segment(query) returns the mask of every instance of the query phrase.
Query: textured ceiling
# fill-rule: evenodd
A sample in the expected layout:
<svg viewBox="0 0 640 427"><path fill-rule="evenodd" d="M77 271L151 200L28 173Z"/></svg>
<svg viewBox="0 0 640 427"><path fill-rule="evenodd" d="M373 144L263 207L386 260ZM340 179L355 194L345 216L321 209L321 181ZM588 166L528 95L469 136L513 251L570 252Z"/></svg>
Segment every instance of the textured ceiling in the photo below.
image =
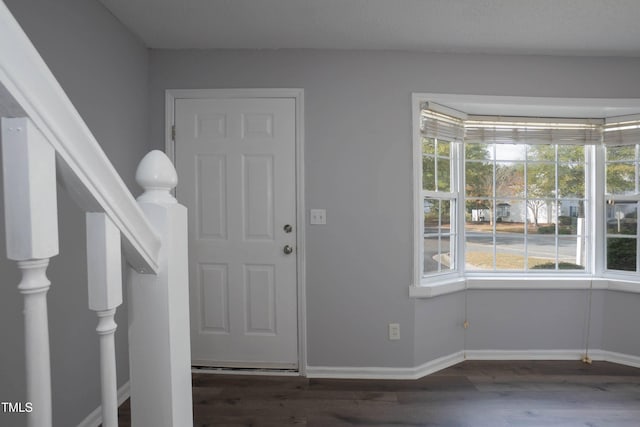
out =
<svg viewBox="0 0 640 427"><path fill-rule="evenodd" d="M441 52L602 56L640 56L640 0L101 0L104 5L151 48L233 48L268 49L291 48L343 49L372 49Z"/></svg>

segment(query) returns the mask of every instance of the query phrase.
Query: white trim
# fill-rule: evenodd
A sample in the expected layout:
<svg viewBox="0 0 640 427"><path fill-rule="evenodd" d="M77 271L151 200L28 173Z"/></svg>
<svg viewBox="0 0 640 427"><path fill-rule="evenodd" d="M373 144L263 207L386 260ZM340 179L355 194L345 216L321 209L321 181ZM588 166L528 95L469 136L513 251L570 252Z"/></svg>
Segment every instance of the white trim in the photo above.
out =
<svg viewBox="0 0 640 427"><path fill-rule="evenodd" d="M605 124L609 125L613 125L615 124L635 121L639 121L640 119L640 114L630 114L632 115L617 116L613 117L609 117L605 119Z"/></svg>
<svg viewBox="0 0 640 427"><path fill-rule="evenodd" d="M385 367L330 367L308 366L307 371L307 378L358 379L380 379L413 380L418 379L467 360L580 360L587 355L593 360L610 362L640 368L640 356L629 355L596 349L587 352L583 349L559 349L540 350L533 349L529 350L469 350L456 352L425 363L416 367L399 368Z"/></svg>
<svg viewBox="0 0 640 427"><path fill-rule="evenodd" d="M244 369L222 368L192 367L191 372L195 374L224 375L256 376L277 376L298 377L303 375L300 372L291 370L265 369Z"/></svg>
<svg viewBox="0 0 640 427"><path fill-rule="evenodd" d="M464 361L464 352L460 351L425 363L416 367L399 368L389 367L333 367L307 366L307 377L312 378L358 379L402 379L411 380L420 378Z"/></svg>
<svg viewBox="0 0 640 427"><path fill-rule="evenodd" d="M640 368L640 356L631 355L598 349L590 349L586 351L582 349L568 349L564 350L466 350L465 355L467 360L580 360L585 356L589 356L590 359L596 361L605 361L622 365Z"/></svg>
<svg viewBox="0 0 640 427"><path fill-rule="evenodd" d="M623 365L628 366L640 368L640 356L626 354L603 350L589 350L589 356L594 360L600 360Z"/></svg>
<svg viewBox="0 0 640 427"><path fill-rule="evenodd" d="M640 281L602 278L576 277L537 277L533 278L524 276L520 277L516 276L499 277L489 276L477 277L465 277L452 279L420 286L409 286L409 296L413 298L430 298L466 290L605 290L632 293L640 293Z"/></svg>
<svg viewBox="0 0 640 427"><path fill-rule="evenodd" d="M98 406L95 410L90 413L84 420L79 423L77 427L98 427L102 422L102 407ZM127 380L127 382L121 386L118 390L117 398L118 406L122 405L130 396L130 384Z"/></svg>
<svg viewBox="0 0 640 427"><path fill-rule="evenodd" d="M631 293L640 293L640 282L636 281L634 282L626 280L608 280L608 289L612 291L626 292Z"/></svg>
<svg viewBox="0 0 640 427"><path fill-rule="evenodd" d="M409 296L417 298L430 298L438 296L462 291L466 289L466 280L463 278L456 278L452 280L448 280L433 284L420 286L409 286Z"/></svg>
<svg viewBox="0 0 640 427"><path fill-rule="evenodd" d="M418 97L424 101L428 100L470 115L482 115L495 116L504 115L506 111L510 111L512 116L541 117L594 118L602 118L606 119L610 117L625 116L637 114L640 109L640 98L580 98L536 97L521 96L448 94L440 93L416 92L412 94Z"/></svg>
<svg viewBox="0 0 640 427"><path fill-rule="evenodd" d="M465 358L468 360L579 360L586 354L584 349L543 350L529 349L527 350L465 350Z"/></svg>
<svg viewBox="0 0 640 427"><path fill-rule="evenodd" d="M175 163L175 145L171 135L175 117L175 103L177 99L236 98L291 98L295 99L296 153L296 202L297 222L298 226L296 247L297 273L298 320L298 372L304 376L307 364L306 313L306 241L305 180L304 143L305 131L304 108L304 89L296 88L265 88L233 89L169 89L165 91L165 150L170 159Z"/></svg>
<svg viewBox="0 0 640 427"><path fill-rule="evenodd" d="M413 238L411 239L412 267L412 281L410 289L416 289L420 288L422 278L424 250L422 241L423 239L423 227L421 215L416 214L420 211L423 202L421 202L422 190L422 150L421 146L418 142L420 139L420 103L424 99L420 94L412 93L412 119L411 123L412 129L412 157L413 179L412 183L413 189L413 202L411 234Z"/></svg>

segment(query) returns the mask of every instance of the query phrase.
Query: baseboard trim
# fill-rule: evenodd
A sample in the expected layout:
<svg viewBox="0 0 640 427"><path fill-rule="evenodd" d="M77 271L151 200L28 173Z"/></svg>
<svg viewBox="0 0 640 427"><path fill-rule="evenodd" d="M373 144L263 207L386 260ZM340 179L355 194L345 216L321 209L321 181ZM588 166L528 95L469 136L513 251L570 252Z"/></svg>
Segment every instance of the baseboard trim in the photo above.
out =
<svg viewBox="0 0 640 427"><path fill-rule="evenodd" d="M597 349L589 350L588 353L580 349L563 349L561 350L469 350L457 352L425 363L415 368L361 367L332 367L308 366L306 370L306 376L310 378L357 379L418 379L466 360L580 360L586 356L595 361L605 361L640 368L640 356L636 356Z"/></svg>
<svg viewBox="0 0 640 427"><path fill-rule="evenodd" d="M102 423L102 407L98 406L95 410L90 413L77 427L99 427ZM127 382L121 386L118 390L117 396L118 400L118 405L120 405L130 397L130 384L127 380Z"/></svg>
<svg viewBox="0 0 640 427"><path fill-rule="evenodd" d="M417 379L464 361L464 352L460 351L425 363L417 367L402 368L382 367L332 367L308 366L306 370L306 376L310 378L358 379Z"/></svg>
<svg viewBox="0 0 640 427"><path fill-rule="evenodd" d="M585 351L579 349L545 350L539 350L530 349L526 350L465 350L465 358L468 360L579 360L585 355Z"/></svg>
<svg viewBox="0 0 640 427"><path fill-rule="evenodd" d="M603 350L589 350L588 355L592 360L606 361L623 365L640 368L640 356L631 355Z"/></svg>

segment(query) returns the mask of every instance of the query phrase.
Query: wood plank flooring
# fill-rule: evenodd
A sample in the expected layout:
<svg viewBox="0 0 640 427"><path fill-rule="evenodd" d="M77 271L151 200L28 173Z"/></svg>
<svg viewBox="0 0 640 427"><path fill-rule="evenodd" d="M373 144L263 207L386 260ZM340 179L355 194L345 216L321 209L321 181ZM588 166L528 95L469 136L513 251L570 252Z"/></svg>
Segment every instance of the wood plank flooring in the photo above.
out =
<svg viewBox="0 0 640 427"><path fill-rule="evenodd" d="M212 426L260 426L271 427L298 426L321 427L344 426L441 426L445 427L554 426L640 426L640 369L604 362L587 365L577 361L467 361L414 381L382 380L337 380L294 377L248 376L197 373L193 375L194 425L199 427ZM129 405L126 401L120 409L120 427L130 427Z"/></svg>

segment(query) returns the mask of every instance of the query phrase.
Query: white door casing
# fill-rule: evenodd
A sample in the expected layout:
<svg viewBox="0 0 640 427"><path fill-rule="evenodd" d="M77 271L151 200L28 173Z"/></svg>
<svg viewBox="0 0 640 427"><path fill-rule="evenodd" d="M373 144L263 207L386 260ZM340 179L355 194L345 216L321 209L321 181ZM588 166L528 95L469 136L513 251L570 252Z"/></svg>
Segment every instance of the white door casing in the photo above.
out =
<svg viewBox="0 0 640 427"><path fill-rule="evenodd" d="M225 96L204 98L174 98L175 142L175 162L179 178L176 194L179 200L189 208L189 240L192 348L193 364L201 366L300 369L299 321L298 316L300 300L298 281L298 227L299 219L296 182L297 99L292 97L237 98ZM288 244L294 252L288 255L284 250ZM284 230L286 225L291 225L291 231Z"/></svg>

